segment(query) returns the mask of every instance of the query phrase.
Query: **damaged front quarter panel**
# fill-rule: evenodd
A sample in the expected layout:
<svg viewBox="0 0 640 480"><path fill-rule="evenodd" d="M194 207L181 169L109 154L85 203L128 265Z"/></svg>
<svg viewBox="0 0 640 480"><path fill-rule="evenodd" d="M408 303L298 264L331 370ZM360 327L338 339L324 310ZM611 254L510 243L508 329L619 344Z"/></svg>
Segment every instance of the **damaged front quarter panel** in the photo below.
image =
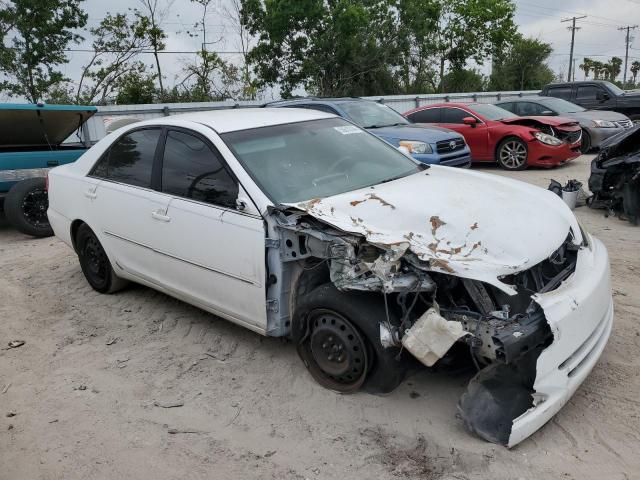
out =
<svg viewBox="0 0 640 480"><path fill-rule="evenodd" d="M290 253L285 247L280 253L283 262L298 262L307 256L316 259L312 268L325 263L332 283L339 289L382 293L389 302L402 307L400 325L380 324L380 342L385 349L403 346L428 367L446 356L453 343L467 344L479 372L458 404L465 426L486 440L512 447L534 432L556 413L580 384L601 353L610 329L612 315L607 252L597 240L585 238L572 213L554 195L523 185L504 184L498 179L475 181L473 171L468 185L456 177L460 200L452 202L447 169L432 168L428 175L418 174L385 184L328 198L282 206L279 215L288 220L278 222L281 241L291 246ZM487 212L482 199L506 196ZM541 212L522 216L536 208Z"/></svg>

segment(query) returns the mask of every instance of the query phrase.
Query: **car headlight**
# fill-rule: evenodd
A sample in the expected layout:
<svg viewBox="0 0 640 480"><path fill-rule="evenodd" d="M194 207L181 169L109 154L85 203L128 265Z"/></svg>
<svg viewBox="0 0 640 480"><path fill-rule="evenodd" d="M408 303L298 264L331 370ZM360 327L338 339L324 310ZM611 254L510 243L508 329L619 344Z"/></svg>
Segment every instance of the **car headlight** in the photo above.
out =
<svg viewBox="0 0 640 480"><path fill-rule="evenodd" d="M616 128L617 126L614 122L610 121L602 120L593 120L595 127L602 128Z"/></svg>
<svg viewBox="0 0 640 480"><path fill-rule="evenodd" d="M423 154L432 153L432 149L430 145L424 142L416 141L402 140L398 143L400 147L405 147L410 153L415 154Z"/></svg>
<svg viewBox="0 0 640 480"><path fill-rule="evenodd" d="M534 132L533 135L536 139L545 144L554 146L558 146L563 144L563 141L556 137L542 132Z"/></svg>

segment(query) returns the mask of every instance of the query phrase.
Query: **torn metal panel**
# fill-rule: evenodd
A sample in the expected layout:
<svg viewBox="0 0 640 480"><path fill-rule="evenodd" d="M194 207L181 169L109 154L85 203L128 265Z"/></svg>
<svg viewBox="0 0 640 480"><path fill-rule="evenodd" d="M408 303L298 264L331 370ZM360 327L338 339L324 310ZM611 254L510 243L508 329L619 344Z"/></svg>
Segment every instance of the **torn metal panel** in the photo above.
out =
<svg viewBox="0 0 640 480"><path fill-rule="evenodd" d="M582 241L580 229L574 216L562 201L550 192L522 183L476 172L461 176L451 169L435 166L429 170L429 175L417 174L379 185L320 199L290 205L342 231L364 236L369 243L384 249L406 244L409 250L421 261L427 262L430 270L488 283L510 294L516 294L515 289L501 281L500 277L525 270L547 258L564 240L570 230L578 246ZM491 208L487 208L486 200L492 198Z"/></svg>

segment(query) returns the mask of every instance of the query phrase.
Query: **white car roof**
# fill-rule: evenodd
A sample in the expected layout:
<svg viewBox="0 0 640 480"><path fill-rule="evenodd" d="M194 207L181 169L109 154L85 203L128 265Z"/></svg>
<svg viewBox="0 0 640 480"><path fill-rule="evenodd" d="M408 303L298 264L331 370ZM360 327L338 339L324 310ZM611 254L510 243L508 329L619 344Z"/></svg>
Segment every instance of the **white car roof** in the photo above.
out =
<svg viewBox="0 0 640 480"><path fill-rule="evenodd" d="M292 123L326 118L337 117L332 114L308 109L286 108L240 108L232 109L205 111L171 116L142 122L146 124L173 124L187 122L203 124L210 127L219 133L224 133L255 128Z"/></svg>

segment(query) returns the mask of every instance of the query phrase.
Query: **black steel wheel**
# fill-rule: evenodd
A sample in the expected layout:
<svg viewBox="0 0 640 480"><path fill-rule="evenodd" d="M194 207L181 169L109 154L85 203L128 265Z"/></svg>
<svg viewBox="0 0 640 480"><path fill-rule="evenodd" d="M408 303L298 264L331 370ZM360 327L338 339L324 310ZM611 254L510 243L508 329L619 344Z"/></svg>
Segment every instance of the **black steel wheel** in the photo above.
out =
<svg viewBox="0 0 640 480"><path fill-rule="evenodd" d="M398 326L397 314L390 308L388 320L382 295L338 291L333 284L328 283L318 287L305 295L296 306L293 317L291 337L303 362L315 380L324 387L340 393L351 393L362 390L374 393L388 393L395 389L402 381L409 368L415 365L411 356L395 347L385 348L380 341L380 325L389 322Z"/></svg>
<svg viewBox="0 0 640 480"><path fill-rule="evenodd" d="M112 293L120 289L126 285L126 281L116 276L106 253L95 234L86 224L82 224L77 230L75 245L79 260L84 276L92 288L101 293Z"/></svg>
<svg viewBox="0 0 640 480"><path fill-rule="evenodd" d="M5 200L4 208L7 219L14 227L23 233L38 237L45 237L53 235L53 231L50 224L47 216L48 204L48 196L46 190L44 178L34 178L22 181L11 188Z"/></svg>
<svg viewBox="0 0 640 480"><path fill-rule="evenodd" d="M309 315L309 323L310 329L309 340L303 347L307 350L307 356L310 360L310 369L312 374L317 381L330 389L342 392L349 392L357 390L364 382L369 366L369 356L368 347L363 337L354 325L337 312L327 309L316 309Z"/></svg>

